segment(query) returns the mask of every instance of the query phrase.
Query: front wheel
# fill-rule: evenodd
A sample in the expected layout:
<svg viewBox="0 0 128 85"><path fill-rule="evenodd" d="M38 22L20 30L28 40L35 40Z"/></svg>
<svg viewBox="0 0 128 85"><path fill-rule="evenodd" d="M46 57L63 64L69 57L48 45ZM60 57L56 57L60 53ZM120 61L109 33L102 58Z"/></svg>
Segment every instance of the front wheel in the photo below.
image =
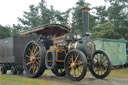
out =
<svg viewBox="0 0 128 85"><path fill-rule="evenodd" d="M87 61L85 56L83 52L79 50L71 50L67 55L64 63L64 67L67 75L71 80L75 81L79 81L85 77L87 70Z"/></svg>
<svg viewBox="0 0 128 85"><path fill-rule="evenodd" d="M106 77L110 74L111 70L111 62L110 58L107 54L107 53L101 50L97 50L96 53L95 51L92 57L92 63L89 67L89 69L92 75L97 78L102 79Z"/></svg>

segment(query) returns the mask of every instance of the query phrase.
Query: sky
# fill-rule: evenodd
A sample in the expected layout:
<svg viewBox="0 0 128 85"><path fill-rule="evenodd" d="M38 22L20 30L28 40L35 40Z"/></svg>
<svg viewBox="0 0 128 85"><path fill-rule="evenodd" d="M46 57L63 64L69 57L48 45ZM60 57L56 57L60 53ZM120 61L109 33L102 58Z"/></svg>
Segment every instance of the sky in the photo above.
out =
<svg viewBox="0 0 128 85"><path fill-rule="evenodd" d="M18 22L18 21L17 17L21 17L19 18L23 17L23 13L24 11L28 11L29 9L29 5L34 4L36 7L40 1L41 0L0 0L0 25L4 26L8 25L17 24ZM45 0L47 3L48 7L50 7L50 5L53 5L54 9L62 11L66 11L68 8L72 8L78 0ZM105 0L84 0L90 3L91 5L91 7L93 7L105 4L104 1Z"/></svg>

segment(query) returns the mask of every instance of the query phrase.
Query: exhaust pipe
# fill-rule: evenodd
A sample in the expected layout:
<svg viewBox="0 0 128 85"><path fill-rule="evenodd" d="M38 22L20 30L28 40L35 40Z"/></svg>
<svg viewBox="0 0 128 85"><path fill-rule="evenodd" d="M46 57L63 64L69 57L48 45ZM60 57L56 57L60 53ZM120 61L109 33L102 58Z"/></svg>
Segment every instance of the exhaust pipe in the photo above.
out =
<svg viewBox="0 0 128 85"><path fill-rule="evenodd" d="M83 28L82 32L83 30L83 36L89 36L91 34L87 31L89 31L89 10L91 9L87 8L83 8L81 9L82 13L82 18Z"/></svg>

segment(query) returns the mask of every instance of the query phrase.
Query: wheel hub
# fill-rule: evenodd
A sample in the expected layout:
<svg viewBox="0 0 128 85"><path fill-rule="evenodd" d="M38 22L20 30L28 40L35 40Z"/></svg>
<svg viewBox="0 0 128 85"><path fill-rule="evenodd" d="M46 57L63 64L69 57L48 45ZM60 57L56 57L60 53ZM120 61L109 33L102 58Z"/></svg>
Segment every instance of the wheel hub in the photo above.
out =
<svg viewBox="0 0 128 85"><path fill-rule="evenodd" d="M72 68L75 68L76 67L76 63L72 62L71 65Z"/></svg>
<svg viewBox="0 0 128 85"><path fill-rule="evenodd" d="M31 56L30 58L30 62L34 63L35 61L36 63L36 57L35 56Z"/></svg>

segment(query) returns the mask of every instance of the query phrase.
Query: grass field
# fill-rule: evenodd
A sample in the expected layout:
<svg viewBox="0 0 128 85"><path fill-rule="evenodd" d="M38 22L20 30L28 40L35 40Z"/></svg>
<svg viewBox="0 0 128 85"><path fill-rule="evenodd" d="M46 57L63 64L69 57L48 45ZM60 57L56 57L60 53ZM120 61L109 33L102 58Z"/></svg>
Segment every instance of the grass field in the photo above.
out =
<svg viewBox="0 0 128 85"><path fill-rule="evenodd" d="M0 85L74 85L74 84L63 82L59 81L61 82L56 81L58 82L49 80L37 79L27 78L19 76L11 75L0 75Z"/></svg>
<svg viewBox="0 0 128 85"><path fill-rule="evenodd" d="M126 68L124 69L112 70L112 71L108 77L115 78L128 78L128 68Z"/></svg>
<svg viewBox="0 0 128 85"><path fill-rule="evenodd" d="M107 77L114 78L128 78L128 68L126 68L122 69L112 70L109 76ZM88 76L92 76L90 72L87 72L86 76L87 75ZM45 72L50 74L53 73L49 70L48 70Z"/></svg>
<svg viewBox="0 0 128 85"><path fill-rule="evenodd" d="M0 85L75 85L75 83L72 83L61 81L62 80L58 81L53 81L49 80L39 79L26 78L22 76L8 75L0 75ZM112 70L111 74L107 77L109 78L128 78L128 68L125 69L113 70ZM44 73L51 74L51 71L47 71ZM88 71L87 76L91 76L90 71L89 73Z"/></svg>

